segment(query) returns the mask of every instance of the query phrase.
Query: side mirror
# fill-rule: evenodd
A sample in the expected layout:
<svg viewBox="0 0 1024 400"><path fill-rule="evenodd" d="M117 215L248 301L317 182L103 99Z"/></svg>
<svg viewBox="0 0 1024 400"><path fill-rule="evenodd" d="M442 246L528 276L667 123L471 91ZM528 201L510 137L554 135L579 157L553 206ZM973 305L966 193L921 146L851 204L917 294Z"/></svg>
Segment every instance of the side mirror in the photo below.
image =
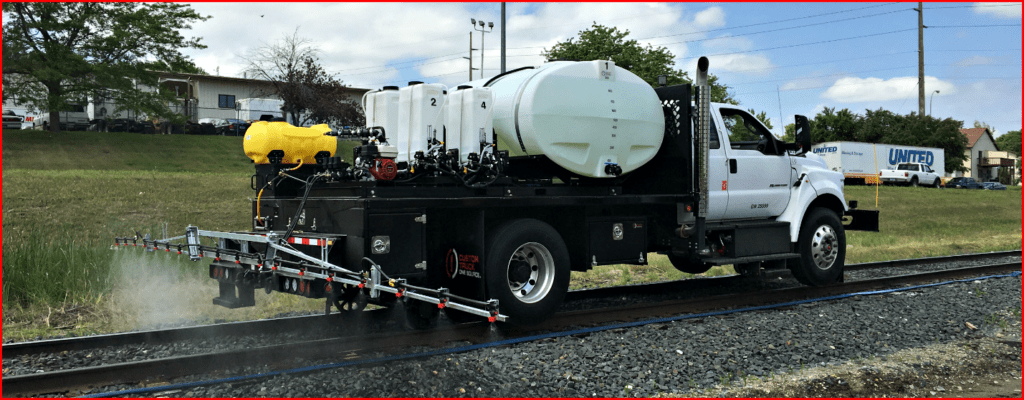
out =
<svg viewBox="0 0 1024 400"><path fill-rule="evenodd" d="M795 115L795 140L794 147L802 154L810 151L811 145L811 133L808 120L805 116L799 115Z"/></svg>

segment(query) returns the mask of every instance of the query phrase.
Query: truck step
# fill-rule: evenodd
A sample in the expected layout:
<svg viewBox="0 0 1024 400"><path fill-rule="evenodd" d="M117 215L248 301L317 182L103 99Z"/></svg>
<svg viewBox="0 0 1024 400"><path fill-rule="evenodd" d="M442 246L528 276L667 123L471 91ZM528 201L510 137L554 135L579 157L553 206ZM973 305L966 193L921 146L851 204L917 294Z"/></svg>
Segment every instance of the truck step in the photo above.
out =
<svg viewBox="0 0 1024 400"><path fill-rule="evenodd" d="M801 254L795 253L779 253L781 254L764 255L732 258L718 257L704 259L704 262L714 265L738 264L763 261L778 260L795 258L799 258Z"/></svg>

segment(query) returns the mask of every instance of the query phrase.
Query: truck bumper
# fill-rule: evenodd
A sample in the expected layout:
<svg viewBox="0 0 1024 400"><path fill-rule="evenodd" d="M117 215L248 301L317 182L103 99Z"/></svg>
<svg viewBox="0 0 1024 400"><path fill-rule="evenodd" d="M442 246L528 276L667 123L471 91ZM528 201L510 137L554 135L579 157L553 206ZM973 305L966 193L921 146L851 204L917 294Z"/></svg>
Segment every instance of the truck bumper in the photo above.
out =
<svg viewBox="0 0 1024 400"><path fill-rule="evenodd" d="M844 230L853 230L879 232L879 210L864 210L850 209L844 213L844 222L849 222L848 224L844 224Z"/></svg>

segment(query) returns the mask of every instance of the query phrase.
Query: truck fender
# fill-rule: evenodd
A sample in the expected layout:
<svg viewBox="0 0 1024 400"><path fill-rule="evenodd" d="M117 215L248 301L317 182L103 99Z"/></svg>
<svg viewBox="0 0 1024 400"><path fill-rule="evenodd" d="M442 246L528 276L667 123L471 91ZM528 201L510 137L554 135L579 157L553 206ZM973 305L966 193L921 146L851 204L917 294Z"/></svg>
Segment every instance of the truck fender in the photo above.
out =
<svg viewBox="0 0 1024 400"><path fill-rule="evenodd" d="M783 213L778 216L777 221L790 222L790 240L795 243L798 239L802 221L808 210L814 207L823 207L831 209L836 212L837 216L841 219L847 209L842 200L843 196L842 184L844 177L841 173L819 169L801 168L799 186L795 187L791 193L789 205Z"/></svg>

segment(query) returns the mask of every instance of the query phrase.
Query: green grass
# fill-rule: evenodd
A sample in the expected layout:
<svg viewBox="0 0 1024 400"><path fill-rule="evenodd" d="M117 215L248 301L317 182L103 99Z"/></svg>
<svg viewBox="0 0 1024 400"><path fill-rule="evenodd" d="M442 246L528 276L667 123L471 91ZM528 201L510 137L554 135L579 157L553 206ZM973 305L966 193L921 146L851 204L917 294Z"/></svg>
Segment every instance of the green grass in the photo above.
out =
<svg viewBox="0 0 1024 400"><path fill-rule="evenodd" d="M875 207L875 186L847 186L845 192L847 200L859 200L860 208L880 210L880 232L847 232L847 262L851 263L1016 249L1021 249L1021 187L1011 186L1005 191L954 189L937 189L882 186L878 188L878 208Z"/></svg>
<svg viewBox="0 0 1024 400"><path fill-rule="evenodd" d="M211 305L209 299L216 296L217 285L206 277L204 265L180 260L179 256L131 251L109 251L113 236L131 235L136 230L158 234L165 223L171 236L181 235L189 223L211 230L247 230L251 224L250 181L252 165L242 152L241 138L234 137L71 132L58 134L36 131L5 131L3 153L3 294L4 337L24 338L64 331L83 333L132 329L177 319L243 319L261 317L296 309L319 310L323 302L289 295L257 293L257 307L240 310L227 310ZM848 232L847 263L1021 248L1021 188L999 191L880 187L878 208L881 212L881 233ZM592 272L572 274L572 288L581 288L680 279L693 276L675 270L664 256L650 254L647 266L616 265L596 267ZM847 199L859 201L862 209L875 209L875 187L853 186L846 188ZM704 275L733 274L731 267L716 267ZM351 154L351 142L338 151L343 157Z"/></svg>

